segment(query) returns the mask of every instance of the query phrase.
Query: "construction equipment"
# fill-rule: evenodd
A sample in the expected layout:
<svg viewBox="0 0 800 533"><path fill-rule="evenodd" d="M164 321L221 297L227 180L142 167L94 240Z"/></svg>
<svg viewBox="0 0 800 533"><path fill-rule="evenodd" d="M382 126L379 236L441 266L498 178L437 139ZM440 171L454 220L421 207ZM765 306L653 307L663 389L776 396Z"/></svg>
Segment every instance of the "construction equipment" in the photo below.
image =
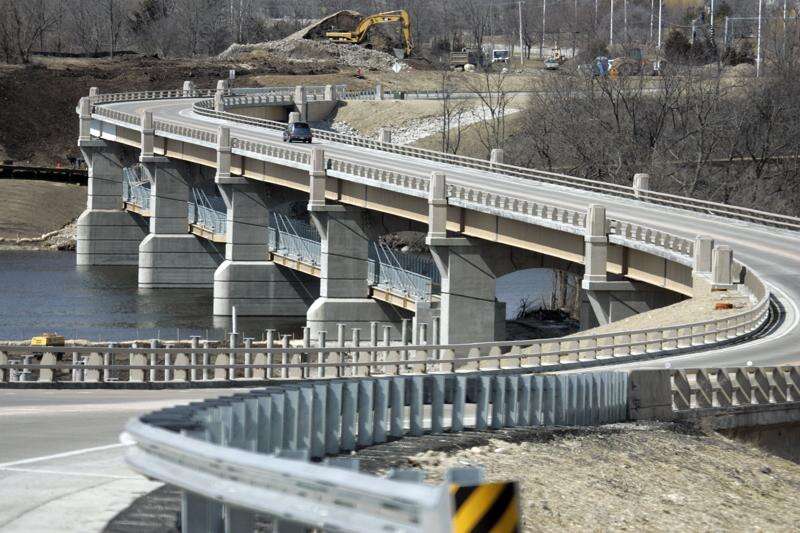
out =
<svg viewBox="0 0 800 533"><path fill-rule="evenodd" d="M65 346L65 341L64 337L55 333L42 333L41 335L35 336L31 339L30 346Z"/></svg>
<svg viewBox="0 0 800 533"><path fill-rule="evenodd" d="M449 58L449 67L454 70L465 69L466 65L472 65L476 66L482 64L482 55L481 50L464 48L461 51L451 52Z"/></svg>
<svg viewBox="0 0 800 533"><path fill-rule="evenodd" d="M368 32L372 27L380 24L398 22L402 22L402 30L404 50L406 56L410 55L413 49L413 45L411 33L411 22L409 14L406 10L396 10L367 16L361 19L356 28L351 31L329 31L325 33L325 36L332 41L338 43L361 44L366 40Z"/></svg>

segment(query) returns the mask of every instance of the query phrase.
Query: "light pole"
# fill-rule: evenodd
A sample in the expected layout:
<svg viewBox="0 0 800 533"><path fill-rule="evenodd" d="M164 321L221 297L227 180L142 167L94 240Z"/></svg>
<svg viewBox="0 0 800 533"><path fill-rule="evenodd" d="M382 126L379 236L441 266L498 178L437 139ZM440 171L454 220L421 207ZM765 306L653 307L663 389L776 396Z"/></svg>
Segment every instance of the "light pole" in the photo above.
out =
<svg viewBox="0 0 800 533"><path fill-rule="evenodd" d="M657 50L661 50L662 34L662 24L663 0L659 0L658 28Z"/></svg>
<svg viewBox="0 0 800 533"><path fill-rule="evenodd" d="M610 29L609 48L613 47L613 33L614 11L614 0L610 0Z"/></svg>
<svg viewBox="0 0 800 533"><path fill-rule="evenodd" d="M519 1L518 4L519 31L520 49L520 62L521 68L524 64L523 53L523 46L522 23L522 4L525 2Z"/></svg>
<svg viewBox="0 0 800 533"><path fill-rule="evenodd" d="M649 31L649 43L652 43L653 37L654 15L654 0L651 0L650 26Z"/></svg>
<svg viewBox="0 0 800 533"><path fill-rule="evenodd" d="M759 0L758 5L758 27L757 46L756 69L756 77L758 78L760 75L760 67L762 59L761 56L761 46L762 24L762 8L763 0Z"/></svg>
<svg viewBox="0 0 800 533"><path fill-rule="evenodd" d="M540 47L540 60L543 56L543 48L545 36L546 18L546 0L542 0L542 33ZM521 14L520 19L521 21ZM520 5L521 7L521 2Z"/></svg>

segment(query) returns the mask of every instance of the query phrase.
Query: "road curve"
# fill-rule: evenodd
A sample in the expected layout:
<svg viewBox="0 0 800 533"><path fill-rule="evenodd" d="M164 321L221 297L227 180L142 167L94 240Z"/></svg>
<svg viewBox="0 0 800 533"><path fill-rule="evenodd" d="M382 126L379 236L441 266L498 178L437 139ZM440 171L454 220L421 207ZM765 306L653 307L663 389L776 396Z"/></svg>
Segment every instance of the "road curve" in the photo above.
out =
<svg viewBox="0 0 800 533"><path fill-rule="evenodd" d="M532 201L577 210L586 210L591 203L605 204L609 217L638 223L676 235L691 239L700 234L711 236L720 244L729 244L733 249L735 258L759 275L773 292L782 310L780 322L769 335L746 343L698 353L629 364L624 366L661 366L668 361L674 367L753 365L776 365L800 361L800 233L669 207L510 176L329 141L315 141L315 145L324 147L326 154L358 162L368 162L371 166L426 177L436 170L445 172L450 183L485 187ZM197 99L182 99L112 103L103 106L139 116L145 110L153 112L154 118L214 132L223 124L230 128L232 137L277 145L283 144L278 131L199 116L191 110Z"/></svg>

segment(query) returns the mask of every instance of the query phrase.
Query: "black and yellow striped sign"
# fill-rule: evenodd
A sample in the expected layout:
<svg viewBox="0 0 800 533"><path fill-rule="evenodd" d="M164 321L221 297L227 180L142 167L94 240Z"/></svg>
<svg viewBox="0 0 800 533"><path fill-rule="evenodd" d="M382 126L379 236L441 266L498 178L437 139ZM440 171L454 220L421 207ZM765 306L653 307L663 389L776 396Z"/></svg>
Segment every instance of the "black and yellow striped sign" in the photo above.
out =
<svg viewBox="0 0 800 533"><path fill-rule="evenodd" d="M515 533L520 531L520 516L517 484L513 482L490 483L473 486L464 486L452 485L450 490L454 500L453 533Z"/></svg>

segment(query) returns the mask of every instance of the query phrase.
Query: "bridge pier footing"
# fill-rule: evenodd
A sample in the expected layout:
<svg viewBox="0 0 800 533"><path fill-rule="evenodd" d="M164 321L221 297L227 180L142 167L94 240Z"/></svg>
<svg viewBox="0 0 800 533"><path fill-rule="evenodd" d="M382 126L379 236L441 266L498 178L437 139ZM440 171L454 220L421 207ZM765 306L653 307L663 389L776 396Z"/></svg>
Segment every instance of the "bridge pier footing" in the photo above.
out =
<svg viewBox="0 0 800 533"><path fill-rule="evenodd" d="M191 179L188 165L161 157L148 156L143 162L145 173L151 181L151 202L150 232L139 247L139 259L138 282L140 288L209 288L213 286L213 275L222 260L222 255L215 244L188 233L188 199Z"/></svg>
<svg viewBox="0 0 800 533"><path fill-rule="evenodd" d="M89 168L88 179L87 208L77 220L76 264L80 266L99 265L138 265L138 247L148 232L146 219L123 210L121 197L123 176L123 169L126 165L124 149L121 145L98 140L88 139L78 141Z"/></svg>
<svg viewBox="0 0 800 533"><path fill-rule="evenodd" d="M215 315L230 316L235 305L238 316L305 316L309 306L314 298L306 285L308 280L266 259L268 251L268 226L270 211L267 185L241 177L218 175L216 181L225 202L227 211L225 260L214 272L214 300L213 311Z"/></svg>
<svg viewBox="0 0 800 533"><path fill-rule="evenodd" d="M401 339L402 319L409 316L397 308L369 297L368 270L369 239L366 226L367 221L362 210L355 207L339 205L310 205L311 218L321 238L321 266L320 297L312 304L307 313L307 324L310 328L312 339L321 331L326 331L330 334L337 330L337 324L344 324L346 337L351 337L353 328L364 332L368 331L372 322L378 322L380 326L391 326L391 339Z"/></svg>

